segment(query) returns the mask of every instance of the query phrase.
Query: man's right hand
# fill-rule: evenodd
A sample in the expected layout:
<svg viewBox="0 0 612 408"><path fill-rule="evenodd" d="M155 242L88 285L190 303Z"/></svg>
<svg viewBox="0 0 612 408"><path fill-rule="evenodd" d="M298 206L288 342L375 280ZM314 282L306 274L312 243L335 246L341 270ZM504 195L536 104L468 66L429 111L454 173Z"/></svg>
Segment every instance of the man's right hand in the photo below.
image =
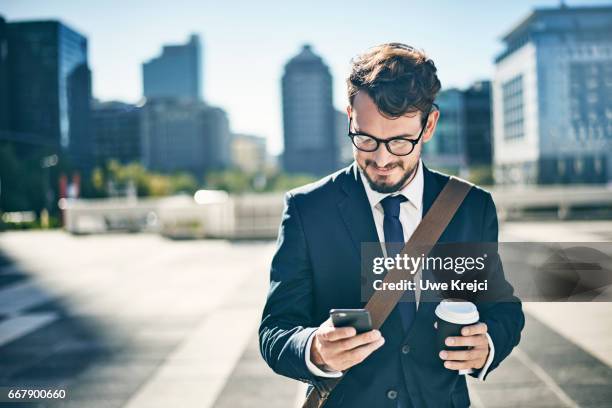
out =
<svg viewBox="0 0 612 408"><path fill-rule="evenodd" d="M355 328L349 327L335 328L329 318L315 331L310 352L311 361L321 369L327 371L343 371L361 362L373 352L384 344L384 339L378 330L374 330L362 333L357 336Z"/></svg>

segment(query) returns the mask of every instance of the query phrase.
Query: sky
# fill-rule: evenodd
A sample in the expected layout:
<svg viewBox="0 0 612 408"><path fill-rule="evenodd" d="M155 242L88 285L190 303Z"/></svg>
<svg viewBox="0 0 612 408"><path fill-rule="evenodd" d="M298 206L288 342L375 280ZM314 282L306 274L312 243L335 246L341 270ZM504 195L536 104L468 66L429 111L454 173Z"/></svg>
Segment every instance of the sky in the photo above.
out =
<svg viewBox="0 0 612 408"><path fill-rule="evenodd" d="M474 1L470 0L388 1L288 1L184 0L171 2L158 0L104 1L44 0L0 0L0 13L7 21L50 19L59 20L87 37L94 96L101 101L116 100L135 103L142 97L142 63L158 55L164 44L185 43L191 33L200 34L203 47L203 95L207 103L224 108L228 114L232 132L253 134L267 138L269 151L275 155L282 150L282 107L280 82L285 63L300 51L303 44L309 43L330 68L333 78L333 102L337 109L346 110L346 90L345 79L349 71L350 59L370 47L385 42L403 42L424 50L435 62L443 88L466 87L475 80L492 78L493 59L503 48L500 38L536 7L557 7L559 0ZM570 6L610 4L610 1L591 0L587 1L574 0L565 2Z"/></svg>

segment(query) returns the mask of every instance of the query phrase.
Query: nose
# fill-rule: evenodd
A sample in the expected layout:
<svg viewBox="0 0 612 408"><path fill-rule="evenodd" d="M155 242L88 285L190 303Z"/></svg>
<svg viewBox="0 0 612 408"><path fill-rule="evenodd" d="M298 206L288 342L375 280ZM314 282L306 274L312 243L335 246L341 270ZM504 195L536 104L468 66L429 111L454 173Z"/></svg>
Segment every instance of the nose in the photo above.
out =
<svg viewBox="0 0 612 408"><path fill-rule="evenodd" d="M385 145L380 144L378 148L375 152L372 152L373 156L373 159L378 167L383 167L389 164L394 161L394 156L388 151Z"/></svg>

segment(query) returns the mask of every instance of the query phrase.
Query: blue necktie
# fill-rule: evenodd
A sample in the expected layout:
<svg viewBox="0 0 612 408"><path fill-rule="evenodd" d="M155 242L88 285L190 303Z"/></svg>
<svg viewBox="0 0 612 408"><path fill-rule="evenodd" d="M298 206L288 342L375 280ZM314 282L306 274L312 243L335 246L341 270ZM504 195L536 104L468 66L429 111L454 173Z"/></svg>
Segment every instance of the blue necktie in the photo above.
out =
<svg viewBox="0 0 612 408"><path fill-rule="evenodd" d="M385 245L387 253L387 257L395 257L403 247L404 239L403 229L399 217L401 203L407 201L407 198L402 195L388 196L380 201L384 211L384 220L383 225L384 231ZM398 306L405 331L408 331L416 316L416 305L414 301L399 301ZM408 292L411 299L414 299L414 292Z"/></svg>

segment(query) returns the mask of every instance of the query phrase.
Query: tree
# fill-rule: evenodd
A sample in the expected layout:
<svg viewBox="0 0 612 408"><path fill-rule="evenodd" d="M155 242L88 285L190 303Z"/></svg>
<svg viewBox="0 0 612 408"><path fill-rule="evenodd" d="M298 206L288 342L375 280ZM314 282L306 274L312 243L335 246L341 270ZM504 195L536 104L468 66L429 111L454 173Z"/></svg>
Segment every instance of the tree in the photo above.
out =
<svg viewBox="0 0 612 408"><path fill-rule="evenodd" d="M169 175L149 171L139 163L131 163L123 165L116 160L111 160L102 168L96 167L92 173L90 182L95 191L102 192L102 196L109 196L108 186L110 182L118 191L125 191L132 182L136 188L137 195L142 197L147 196L165 196L182 192L193 194L198 188L198 183L193 176L185 172L180 172Z"/></svg>

